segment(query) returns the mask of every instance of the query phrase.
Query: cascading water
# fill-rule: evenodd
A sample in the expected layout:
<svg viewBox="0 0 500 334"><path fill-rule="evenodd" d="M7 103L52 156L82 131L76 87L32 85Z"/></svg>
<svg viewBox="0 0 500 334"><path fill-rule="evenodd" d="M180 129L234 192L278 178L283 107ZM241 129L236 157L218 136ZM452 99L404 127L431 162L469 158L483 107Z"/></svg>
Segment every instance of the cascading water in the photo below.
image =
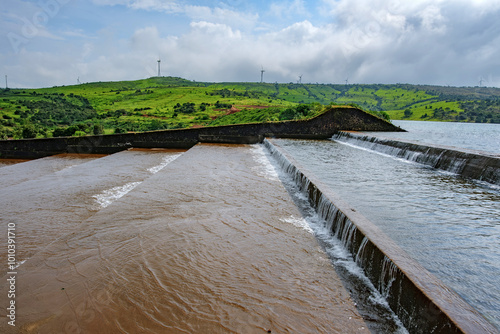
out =
<svg viewBox="0 0 500 334"><path fill-rule="evenodd" d="M378 290L379 290L384 298L388 298L393 284L396 281L398 268L396 266L389 258L385 257L382 265L381 274Z"/></svg>
<svg viewBox="0 0 500 334"><path fill-rule="evenodd" d="M442 331L451 332L474 332L480 329L487 333L496 333L495 329L475 310L419 264L417 263L369 221L328 189L314 176L308 172L278 146L266 140L264 144L283 170L287 172L323 221L327 231L338 239L346 250L351 254L356 262L376 288L411 333L430 333Z"/></svg>
<svg viewBox="0 0 500 334"><path fill-rule="evenodd" d="M401 159L418 163L467 177L499 185L500 183L500 157L492 155L488 153L471 151L461 151L453 148L433 146L426 146L414 143L381 138L344 132L339 132L331 138L338 142L396 157Z"/></svg>
<svg viewBox="0 0 500 334"><path fill-rule="evenodd" d="M345 285L351 291L352 297L357 303L358 309L365 319L373 332L400 334L408 333L395 313L391 311L387 302L363 271L356 263L349 249L353 249L354 239L358 238L357 227L311 182L309 178L305 175L270 143L266 141L265 145L277 166L281 180L287 188L304 215L308 227L313 233L329 255L336 270L343 279Z"/></svg>

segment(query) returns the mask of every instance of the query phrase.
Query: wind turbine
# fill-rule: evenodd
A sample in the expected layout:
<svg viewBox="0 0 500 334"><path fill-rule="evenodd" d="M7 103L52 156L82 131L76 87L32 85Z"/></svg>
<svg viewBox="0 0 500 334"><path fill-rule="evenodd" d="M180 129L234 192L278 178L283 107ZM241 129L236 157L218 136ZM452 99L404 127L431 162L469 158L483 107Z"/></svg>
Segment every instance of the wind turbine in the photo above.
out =
<svg viewBox="0 0 500 334"><path fill-rule="evenodd" d="M263 83L263 77L265 70L264 71L263 66L261 66L261 79L260 83Z"/></svg>
<svg viewBox="0 0 500 334"><path fill-rule="evenodd" d="M303 77L302 73L300 76L299 74L299 84L303 83L302 82L302 75Z"/></svg>
<svg viewBox="0 0 500 334"><path fill-rule="evenodd" d="M161 59L159 59L157 60L158 64L158 77L161 77L161 73L160 68Z"/></svg>

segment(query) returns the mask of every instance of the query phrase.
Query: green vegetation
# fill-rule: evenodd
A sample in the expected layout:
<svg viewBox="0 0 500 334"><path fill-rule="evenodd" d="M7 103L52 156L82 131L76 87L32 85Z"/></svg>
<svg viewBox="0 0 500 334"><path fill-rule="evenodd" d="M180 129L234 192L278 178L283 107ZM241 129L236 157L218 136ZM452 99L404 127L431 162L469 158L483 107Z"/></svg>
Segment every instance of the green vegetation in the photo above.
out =
<svg viewBox="0 0 500 334"><path fill-rule="evenodd" d="M238 112L216 118L208 125L213 126L250 123L263 122L268 122L290 120L304 119L316 116L322 112L325 107L320 104L301 104L289 107L284 109L280 108L272 107L259 109L255 108L250 109L246 108Z"/></svg>
<svg viewBox="0 0 500 334"><path fill-rule="evenodd" d="M29 138L59 136L74 136L183 128L195 126L205 126L298 119L310 117L320 114L325 105L333 104L358 106L384 119L395 119L500 123L500 88L469 88L403 85L357 85L238 83L200 83L172 77L155 77L143 80L120 82L103 82L39 89L0 89L0 139L11 138Z"/></svg>

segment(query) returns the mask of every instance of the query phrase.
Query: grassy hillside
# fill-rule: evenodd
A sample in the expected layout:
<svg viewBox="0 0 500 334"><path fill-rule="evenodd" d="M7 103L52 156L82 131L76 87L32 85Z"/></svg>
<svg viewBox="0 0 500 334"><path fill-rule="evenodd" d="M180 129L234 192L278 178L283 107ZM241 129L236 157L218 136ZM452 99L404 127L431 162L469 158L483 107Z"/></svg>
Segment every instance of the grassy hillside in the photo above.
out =
<svg viewBox="0 0 500 334"><path fill-rule="evenodd" d="M180 128L252 122L260 122L309 117L321 112L323 105L336 104L355 104L384 118L418 120L460 121L500 123L500 89L490 88L468 88L403 85L354 85L239 83L200 83L172 77L155 77L143 80L115 82L100 82L77 85L39 89L0 89L0 138L23 138L78 135Z"/></svg>

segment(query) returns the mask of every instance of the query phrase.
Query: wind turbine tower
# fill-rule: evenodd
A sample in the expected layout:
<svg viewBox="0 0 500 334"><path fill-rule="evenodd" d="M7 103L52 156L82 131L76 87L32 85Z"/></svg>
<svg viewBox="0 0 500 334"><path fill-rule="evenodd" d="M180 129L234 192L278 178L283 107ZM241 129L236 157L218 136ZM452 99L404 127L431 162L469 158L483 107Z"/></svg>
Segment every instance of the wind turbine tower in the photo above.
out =
<svg viewBox="0 0 500 334"><path fill-rule="evenodd" d="M7 75L5 75L5 77L6 89L8 89L8 84Z"/></svg>
<svg viewBox="0 0 500 334"><path fill-rule="evenodd" d="M299 77L299 84L303 83L302 82L302 75L303 77L302 73Z"/></svg>
<svg viewBox="0 0 500 334"><path fill-rule="evenodd" d="M262 66L261 71L261 81L259 82L263 83L263 76L265 71Z"/></svg>
<svg viewBox="0 0 500 334"><path fill-rule="evenodd" d="M158 59L157 63L158 61L158 77L161 77L161 72L160 67L161 59Z"/></svg>

